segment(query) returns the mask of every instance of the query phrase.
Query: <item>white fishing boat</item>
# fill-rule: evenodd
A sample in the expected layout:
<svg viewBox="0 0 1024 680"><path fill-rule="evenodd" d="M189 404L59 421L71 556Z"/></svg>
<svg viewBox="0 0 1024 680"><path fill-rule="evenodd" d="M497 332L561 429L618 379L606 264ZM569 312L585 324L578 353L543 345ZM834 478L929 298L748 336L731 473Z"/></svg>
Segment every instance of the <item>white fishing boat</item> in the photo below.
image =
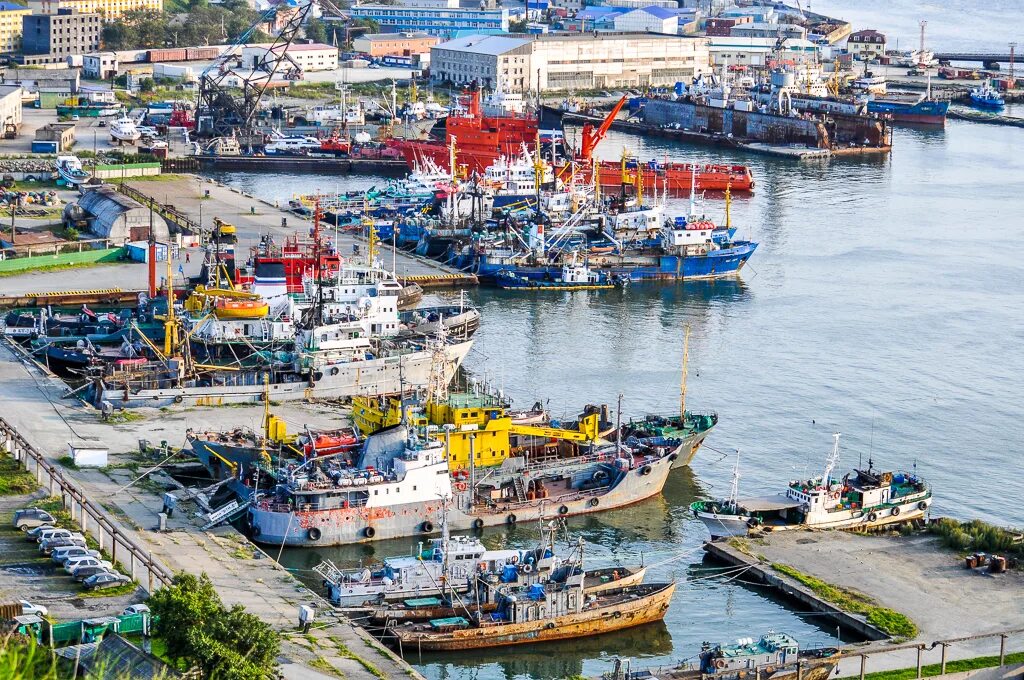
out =
<svg viewBox="0 0 1024 680"><path fill-rule="evenodd" d="M108 129L113 141L120 143L125 142L133 144L141 138L141 133L138 129L136 123L126 115L122 115L121 117L110 123Z"/></svg>
<svg viewBox="0 0 1024 680"><path fill-rule="evenodd" d="M770 531L799 528L836 529L862 529L906 522L924 517L932 501L930 486L914 472L874 471L871 459L866 470L855 470L838 479L833 476L839 457L839 436L837 432L823 475L811 479L791 481L784 494L764 497L738 498L739 462L738 453L729 497L723 500L694 502L690 507L693 514L707 526L713 539L732 536L744 536L751 530L762 529Z"/></svg>
<svg viewBox="0 0 1024 680"><path fill-rule="evenodd" d="M79 158L73 155L58 155L56 162L56 169L60 178L70 186L76 186L85 182L91 178L91 174L85 171Z"/></svg>
<svg viewBox="0 0 1024 680"><path fill-rule="evenodd" d="M269 155L292 155L320 151L322 144L321 140L314 137L296 135L292 136L278 135L265 145L264 150Z"/></svg>

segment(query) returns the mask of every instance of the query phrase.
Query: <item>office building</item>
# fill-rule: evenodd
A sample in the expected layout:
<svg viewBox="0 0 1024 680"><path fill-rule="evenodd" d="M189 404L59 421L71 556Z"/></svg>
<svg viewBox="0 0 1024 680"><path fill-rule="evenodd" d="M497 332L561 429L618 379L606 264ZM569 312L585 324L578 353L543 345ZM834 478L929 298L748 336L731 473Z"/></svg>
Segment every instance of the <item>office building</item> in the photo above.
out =
<svg viewBox="0 0 1024 680"><path fill-rule="evenodd" d="M468 34L490 34L507 32L509 27L509 10L504 8L500 9L478 9L389 5L355 5L347 12L351 17L359 19L369 19L378 23L382 30L389 32L422 32L445 39L449 39Z"/></svg>
<svg viewBox="0 0 1024 680"><path fill-rule="evenodd" d="M97 51L99 47L102 27L102 17L98 14L84 14L68 9L60 9L57 14L27 15L23 17L22 62L26 65L37 65L66 63L68 56L85 54Z"/></svg>

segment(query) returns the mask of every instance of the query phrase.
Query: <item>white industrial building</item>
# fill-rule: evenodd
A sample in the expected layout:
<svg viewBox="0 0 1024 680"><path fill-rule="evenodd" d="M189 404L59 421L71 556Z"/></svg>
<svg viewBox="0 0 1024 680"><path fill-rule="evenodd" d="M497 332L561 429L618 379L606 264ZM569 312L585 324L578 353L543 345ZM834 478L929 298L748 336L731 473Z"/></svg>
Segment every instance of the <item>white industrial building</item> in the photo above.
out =
<svg viewBox="0 0 1024 680"><path fill-rule="evenodd" d="M0 134L6 131L12 125L15 131L19 128L22 122L22 88L18 85L0 85Z"/></svg>
<svg viewBox="0 0 1024 680"><path fill-rule="evenodd" d="M335 70L339 63L339 49L333 46L319 43L295 43L287 48L287 54L303 72L309 72ZM244 46L241 53L242 68L257 68L266 60L272 45L267 43ZM282 45L278 50L284 49Z"/></svg>
<svg viewBox="0 0 1024 680"><path fill-rule="evenodd" d="M679 33L679 18L677 12L666 8L655 6L648 6L639 9L635 9L615 17L614 22L615 32L650 32L674 35Z"/></svg>
<svg viewBox="0 0 1024 680"><path fill-rule="evenodd" d="M760 38L727 36L723 37L709 37L711 58L714 64L745 65L762 66L771 59L776 48L777 38ZM791 60L796 62L813 60L819 49L817 45L805 39L788 39L783 42L778 56L784 60Z"/></svg>
<svg viewBox="0 0 1024 680"><path fill-rule="evenodd" d="M119 65L118 55L113 52L98 52L82 55L82 72L84 77L89 79L106 80L116 77Z"/></svg>
<svg viewBox="0 0 1024 680"><path fill-rule="evenodd" d="M536 35L490 36L472 36L442 43L432 49L431 76L437 82L468 83L474 81L494 85L499 81L504 88L517 92L527 91L658 86L672 85L710 70L708 39L651 33L610 33L559 33Z"/></svg>

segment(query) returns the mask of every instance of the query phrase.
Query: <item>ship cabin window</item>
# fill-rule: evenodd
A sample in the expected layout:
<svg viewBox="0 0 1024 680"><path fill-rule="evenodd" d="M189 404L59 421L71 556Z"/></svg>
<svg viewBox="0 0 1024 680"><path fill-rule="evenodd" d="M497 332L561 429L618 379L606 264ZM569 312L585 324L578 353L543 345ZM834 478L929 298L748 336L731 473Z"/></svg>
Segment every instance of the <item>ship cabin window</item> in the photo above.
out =
<svg viewBox="0 0 1024 680"><path fill-rule="evenodd" d="M374 496L379 495L379 491L378 489L374 489Z"/></svg>
<svg viewBox="0 0 1024 680"><path fill-rule="evenodd" d="M413 491L416 491L417 490L417 486L415 484L413 487Z"/></svg>

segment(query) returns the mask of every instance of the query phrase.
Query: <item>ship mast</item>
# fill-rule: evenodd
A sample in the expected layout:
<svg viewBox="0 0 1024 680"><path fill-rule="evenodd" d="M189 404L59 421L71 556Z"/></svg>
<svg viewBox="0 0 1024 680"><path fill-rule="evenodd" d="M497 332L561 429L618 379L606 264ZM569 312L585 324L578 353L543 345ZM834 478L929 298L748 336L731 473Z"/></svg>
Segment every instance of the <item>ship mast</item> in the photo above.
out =
<svg viewBox="0 0 1024 680"><path fill-rule="evenodd" d="M680 425L685 424L686 418L686 394L688 370L688 348L691 330L690 325L686 324L685 328L684 345L681 374L680 397Z"/></svg>
<svg viewBox="0 0 1024 680"><path fill-rule="evenodd" d="M740 474L739 469L740 452L738 448L736 451L736 458L733 470L730 490L730 494L728 498L728 507L735 507L738 502L738 494Z"/></svg>
<svg viewBox="0 0 1024 680"><path fill-rule="evenodd" d="M822 480L824 488L828 488L830 484L831 475L839 461L839 445L840 433L833 433L834 443L833 448L827 460Z"/></svg>

